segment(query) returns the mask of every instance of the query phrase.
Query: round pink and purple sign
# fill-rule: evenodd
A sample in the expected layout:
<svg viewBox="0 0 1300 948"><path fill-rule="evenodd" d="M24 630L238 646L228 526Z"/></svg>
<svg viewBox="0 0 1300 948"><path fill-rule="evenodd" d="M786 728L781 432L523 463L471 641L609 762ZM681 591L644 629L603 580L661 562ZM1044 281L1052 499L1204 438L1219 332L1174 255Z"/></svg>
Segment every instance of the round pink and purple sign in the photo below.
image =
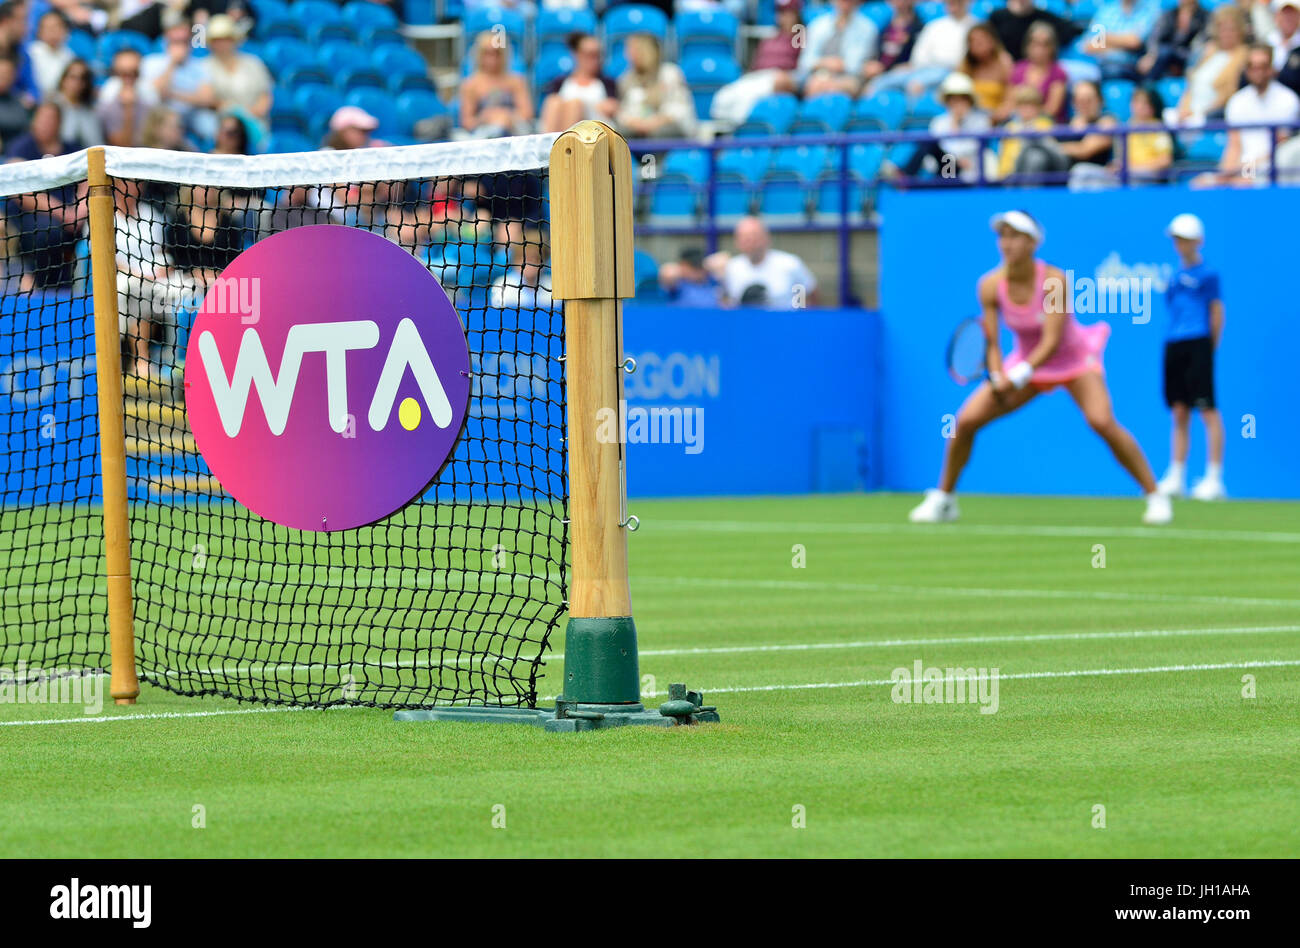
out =
<svg viewBox="0 0 1300 948"><path fill-rule="evenodd" d="M206 293L190 334L185 369L186 412L200 453L223 488L240 503L271 522L303 530L335 531L377 522L424 492L450 457L465 422L470 392L470 361L462 324L441 284L412 254L377 234L334 224L293 228L265 238L238 255Z"/></svg>

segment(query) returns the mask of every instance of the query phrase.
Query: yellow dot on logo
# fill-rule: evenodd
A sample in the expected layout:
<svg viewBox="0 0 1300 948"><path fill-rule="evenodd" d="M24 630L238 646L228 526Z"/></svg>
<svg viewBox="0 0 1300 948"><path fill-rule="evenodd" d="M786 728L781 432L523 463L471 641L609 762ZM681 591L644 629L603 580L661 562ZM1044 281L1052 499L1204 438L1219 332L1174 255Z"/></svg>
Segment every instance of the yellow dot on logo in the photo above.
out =
<svg viewBox="0 0 1300 948"><path fill-rule="evenodd" d="M419 403L412 397L408 397L399 405L399 421L406 430L414 430L421 422L422 412Z"/></svg>

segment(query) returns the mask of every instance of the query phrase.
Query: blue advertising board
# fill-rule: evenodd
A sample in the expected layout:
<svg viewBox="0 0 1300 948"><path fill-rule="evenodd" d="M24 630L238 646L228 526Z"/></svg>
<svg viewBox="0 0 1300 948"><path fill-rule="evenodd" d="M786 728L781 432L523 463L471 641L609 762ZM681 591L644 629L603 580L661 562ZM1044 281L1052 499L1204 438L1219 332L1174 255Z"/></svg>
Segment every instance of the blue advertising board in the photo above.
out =
<svg viewBox="0 0 1300 948"><path fill-rule="evenodd" d="M1290 226L1300 218L1300 188L1196 190L1171 187L1155 187L1076 194L1062 189L950 189L887 194L882 204L881 297L881 398L882 487L916 491L934 484L942 455L945 416L955 413L966 393L945 376L944 355L948 335L961 318L977 314L975 281L999 262L989 217L1006 208L1028 209L1047 229L1040 256L1072 276L1080 322L1108 321L1113 329L1104 359L1118 418L1139 438L1159 476L1169 457L1169 416L1163 401L1164 291L1179 262L1164 228L1177 213L1193 212L1206 224L1205 261L1220 274L1227 321L1217 364L1218 399L1227 430L1225 473L1230 496L1263 498L1300 498L1300 440L1295 439L1293 351L1300 332L1300 297L1292 280L1298 250ZM962 484L963 490L1061 494L1134 494L1137 488L1088 428L1067 393L1058 391L982 432ZM1190 475L1199 476L1204 457L1203 433L1194 421ZM1089 304L1088 287L1102 289Z"/></svg>

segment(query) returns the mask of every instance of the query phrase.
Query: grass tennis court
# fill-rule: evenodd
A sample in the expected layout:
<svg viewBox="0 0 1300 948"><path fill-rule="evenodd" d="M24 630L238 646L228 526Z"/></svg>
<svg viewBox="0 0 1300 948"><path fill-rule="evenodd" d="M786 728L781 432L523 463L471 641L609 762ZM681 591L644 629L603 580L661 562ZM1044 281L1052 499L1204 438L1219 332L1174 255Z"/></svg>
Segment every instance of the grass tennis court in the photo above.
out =
<svg viewBox="0 0 1300 948"><path fill-rule="evenodd" d="M390 712L361 709L291 711L172 696L147 684L135 708L109 708L91 723L9 724L85 717L78 706L1 704L0 856L567 856L1284 856L1300 849L1300 780L1295 741L1300 717L1300 505L1276 503L1179 504L1173 528L1138 528L1139 500L963 497L963 522L925 528L904 523L912 495L632 502L643 528L630 539L632 588L642 651L641 670L662 694L674 680L702 689L723 715L722 725L555 735L531 728L392 723ZM977 704L904 704L891 701L890 673L920 660L926 667L1000 669L998 710L982 715ZM561 641L553 641L542 694L559 692ZM505 805L505 829L492 828L496 805ZM203 806L206 828L193 829L194 806ZM1254 676L1255 698L1243 697L1244 675ZM793 828L799 806L807 828Z"/></svg>

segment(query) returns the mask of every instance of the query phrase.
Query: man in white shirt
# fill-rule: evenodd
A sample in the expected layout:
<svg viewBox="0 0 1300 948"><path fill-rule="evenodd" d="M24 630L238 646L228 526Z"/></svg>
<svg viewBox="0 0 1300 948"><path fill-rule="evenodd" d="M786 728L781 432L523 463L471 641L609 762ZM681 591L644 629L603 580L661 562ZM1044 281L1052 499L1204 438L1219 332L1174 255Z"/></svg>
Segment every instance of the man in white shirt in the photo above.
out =
<svg viewBox="0 0 1300 948"><path fill-rule="evenodd" d="M919 33L907 64L895 67L874 80L867 89L868 96L884 89L906 87L910 96L918 96L939 83L960 64L965 54L967 32L978 21L970 12L970 0L945 0L945 14L928 22Z"/></svg>
<svg viewBox="0 0 1300 948"><path fill-rule="evenodd" d="M716 274L729 305L757 306L777 310L789 310L814 305L816 296L816 279L804 262L793 254L771 248L770 232L757 217L745 217L738 222L734 237L737 253L728 257L722 254L711 255L705 266Z"/></svg>
<svg viewBox="0 0 1300 948"><path fill-rule="evenodd" d="M1300 0L1273 0L1272 7L1275 18L1275 27L1265 39L1272 46L1274 53L1274 69L1281 71L1291 52L1300 46Z"/></svg>
<svg viewBox="0 0 1300 948"><path fill-rule="evenodd" d="M1225 110L1225 121L1230 125L1242 126L1264 123L1300 123L1300 96L1274 80L1273 51L1267 44L1257 43L1250 46L1245 68L1248 84L1230 97ZM1216 172L1208 172L1194 179L1193 186L1253 186L1268 183L1273 130L1265 128L1229 129L1227 144ZM1294 134L1294 130L1277 129L1279 166L1288 165L1293 145L1284 142Z"/></svg>

